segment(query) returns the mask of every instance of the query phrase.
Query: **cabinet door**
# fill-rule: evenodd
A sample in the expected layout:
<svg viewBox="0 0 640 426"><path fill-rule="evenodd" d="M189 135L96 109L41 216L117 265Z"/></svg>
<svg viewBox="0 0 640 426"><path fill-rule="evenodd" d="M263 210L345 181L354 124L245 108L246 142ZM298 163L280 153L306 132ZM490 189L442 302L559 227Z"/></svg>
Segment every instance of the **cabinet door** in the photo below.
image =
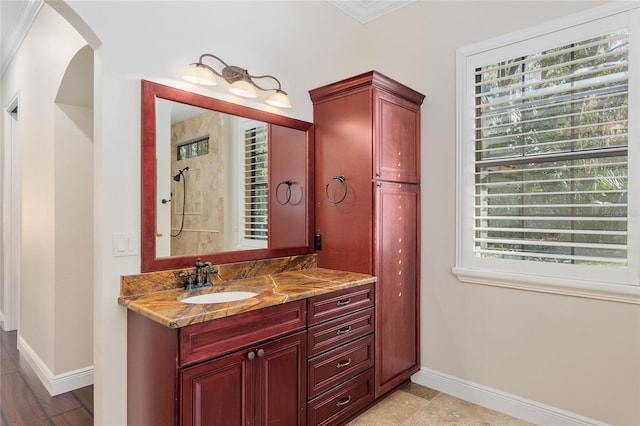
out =
<svg viewBox="0 0 640 426"><path fill-rule="evenodd" d="M308 245L307 210L307 194L310 189L306 178L308 165L306 132L273 124L269 124L269 149L268 153L269 165L268 171L269 187L269 199L268 230L269 248L298 247ZM291 181L291 185L286 185L285 181Z"/></svg>
<svg viewBox="0 0 640 426"><path fill-rule="evenodd" d="M255 425L285 425L289 426L304 425L306 420L306 343L305 332L300 332L289 336L271 341L257 347L256 354L255 392L257 403L255 413Z"/></svg>
<svg viewBox="0 0 640 426"><path fill-rule="evenodd" d="M315 141L315 231L322 235L322 250L317 251L317 265L321 267L369 274L373 273L372 256L372 202L371 171L373 154L372 141L371 89L360 89L314 105ZM336 178L344 175L344 183Z"/></svg>
<svg viewBox="0 0 640 426"><path fill-rule="evenodd" d="M247 351L240 351L195 366L183 369L180 374L181 386L181 403L180 410L181 426L212 426L251 425L253 403L252 398L252 369L255 363L247 358Z"/></svg>
<svg viewBox="0 0 640 426"><path fill-rule="evenodd" d="M399 182L420 183L420 107L414 103L382 91L374 90L374 114L376 118L375 137L374 167L375 177L382 180Z"/></svg>
<svg viewBox="0 0 640 426"><path fill-rule="evenodd" d="M409 378L419 367L419 216L419 185L379 182L376 194L376 273L376 331L375 335L376 373L376 398Z"/></svg>

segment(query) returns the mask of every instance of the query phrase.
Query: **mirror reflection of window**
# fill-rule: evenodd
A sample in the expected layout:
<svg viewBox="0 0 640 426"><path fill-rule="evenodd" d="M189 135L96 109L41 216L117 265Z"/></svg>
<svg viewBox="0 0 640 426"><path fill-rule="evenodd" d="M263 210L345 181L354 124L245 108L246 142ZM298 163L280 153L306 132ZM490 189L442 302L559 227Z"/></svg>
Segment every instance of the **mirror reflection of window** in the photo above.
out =
<svg viewBox="0 0 640 426"><path fill-rule="evenodd" d="M209 152L209 135L180 145L177 148L177 161L182 160L188 158L199 157L197 156L207 155Z"/></svg>
<svg viewBox="0 0 640 426"><path fill-rule="evenodd" d="M268 172L268 127L266 123L254 121L246 121L240 126L243 150L241 158L242 164L240 168L243 172L241 179L243 189L241 198L243 215L241 238L241 246L266 248L268 243Z"/></svg>

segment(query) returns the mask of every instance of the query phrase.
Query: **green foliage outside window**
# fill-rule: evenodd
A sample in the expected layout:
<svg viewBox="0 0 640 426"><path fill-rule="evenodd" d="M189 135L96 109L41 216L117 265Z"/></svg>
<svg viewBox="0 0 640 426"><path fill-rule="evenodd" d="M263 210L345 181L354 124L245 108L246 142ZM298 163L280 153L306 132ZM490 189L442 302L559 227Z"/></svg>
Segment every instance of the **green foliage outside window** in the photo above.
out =
<svg viewBox="0 0 640 426"><path fill-rule="evenodd" d="M551 262L626 266L627 261L628 93L628 35L625 30L476 68L476 125L475 252L482 256Z"/></svg>

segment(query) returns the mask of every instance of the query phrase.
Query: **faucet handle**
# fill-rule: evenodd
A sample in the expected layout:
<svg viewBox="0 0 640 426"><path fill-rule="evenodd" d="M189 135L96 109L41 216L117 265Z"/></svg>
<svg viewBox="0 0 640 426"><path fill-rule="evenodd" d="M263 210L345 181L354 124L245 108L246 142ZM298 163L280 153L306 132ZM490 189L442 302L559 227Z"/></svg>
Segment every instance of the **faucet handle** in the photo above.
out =
<svg viewBox="0 0 640 426"><path fill-rule="evenodd" d="M182 278L186 277L186 281L185 290L190 290L194 288L193 275L192 273L184 272L177 275L181 278Z"/></svg>
<svg viewBox="0 0 640 426"><path fill-rule="evenodd" d="M204 266L208 266L208 272L211 273L218 273L218 270L214 268L213 264L210 262L206 262L205 261Z"/></svg>

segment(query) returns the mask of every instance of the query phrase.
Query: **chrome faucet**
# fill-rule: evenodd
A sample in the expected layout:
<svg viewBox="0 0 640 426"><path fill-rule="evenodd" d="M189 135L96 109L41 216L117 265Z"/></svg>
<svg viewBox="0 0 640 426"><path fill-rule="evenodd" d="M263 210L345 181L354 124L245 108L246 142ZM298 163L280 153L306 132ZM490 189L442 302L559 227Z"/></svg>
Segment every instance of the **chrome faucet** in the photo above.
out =
<svg viewBox="0 0 640 426"><path fill-rule="evenodd" d="M184 272L179 275L179 277L186 277L185 289L189 290L197 288L209 287L213 286L211 279L211 274L219 272L213 267L212 262L202 262L200 258L197 258L195 265L196 270L195 273L195 284L194 281L193 274L191 273Z"/></svg>

